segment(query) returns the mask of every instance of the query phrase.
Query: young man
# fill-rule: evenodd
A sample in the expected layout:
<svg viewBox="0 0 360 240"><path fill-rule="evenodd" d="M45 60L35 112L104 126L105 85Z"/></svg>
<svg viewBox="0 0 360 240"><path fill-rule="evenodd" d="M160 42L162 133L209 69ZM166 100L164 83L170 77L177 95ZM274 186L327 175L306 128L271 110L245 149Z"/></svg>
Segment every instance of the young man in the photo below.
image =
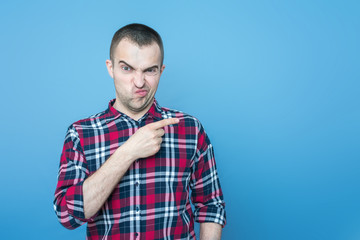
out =
<svg viewBox="0 0 360 240"><path fill-rule="evenodd" d="M107 69L115 84L116 98L110 101L108 109L91 117L76 122L68 128L61 157L57 188L55 193L54 208L61 224L67 228L73 229L87 222L87 239L195 239L194 226L194 219L200 223L200 239L220 239L222 227L225 223L224 201L216 169L212 146L200 122L193 117L182 112L160 107L154 97L159 83L160 77L165 68L163 64L164 52L161 38L157 32L147 26L139 24L130 24L118 30L114 35L110 49L110 60L106 61ZM190 198L195 207L195 212L191 211Z"/></svg>

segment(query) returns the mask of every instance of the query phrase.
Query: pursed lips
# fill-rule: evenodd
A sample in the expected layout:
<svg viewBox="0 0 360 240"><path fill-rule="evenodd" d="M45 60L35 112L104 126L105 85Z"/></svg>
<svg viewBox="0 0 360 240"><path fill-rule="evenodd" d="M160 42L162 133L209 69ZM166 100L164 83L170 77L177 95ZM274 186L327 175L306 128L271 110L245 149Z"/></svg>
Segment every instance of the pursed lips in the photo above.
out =
<svg viewBox="0 0 360 240"><path fill-rule="evenodd" d="M135 94L142 96L142 97L147 95L148 91L149 90L140 89L142 90L139 90L135 91Z"/></svg>

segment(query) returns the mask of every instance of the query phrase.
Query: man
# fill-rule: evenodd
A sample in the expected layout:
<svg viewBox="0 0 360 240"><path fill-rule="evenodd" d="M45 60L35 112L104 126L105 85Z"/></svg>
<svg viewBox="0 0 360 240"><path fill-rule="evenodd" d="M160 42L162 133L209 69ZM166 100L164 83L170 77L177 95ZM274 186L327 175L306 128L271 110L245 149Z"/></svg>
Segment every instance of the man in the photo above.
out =
<svg viewBox="0 0 360 240"><path fill-rule="evenodd" d="M194 219L200 223L200 239L221 239L221 227L225 225L225 214L223 197L216 169L212 146L200 122L193 117L181 112L160 107L154 98L161 75L165 68L163 64L164 52L161 38L157 32L147 26L139 24L130 24L118 30L114 35L110 49L110 60L106 61L107 69L115 84L116 98L110 101L108 109L91 117L76 122L68 128L60 163L58 182L55 194L54 207L61 224L67 228L73 229L87 222L87 239L195 239L194 226ZM195 208L193 213L190 203L190 194Z"/></svg>

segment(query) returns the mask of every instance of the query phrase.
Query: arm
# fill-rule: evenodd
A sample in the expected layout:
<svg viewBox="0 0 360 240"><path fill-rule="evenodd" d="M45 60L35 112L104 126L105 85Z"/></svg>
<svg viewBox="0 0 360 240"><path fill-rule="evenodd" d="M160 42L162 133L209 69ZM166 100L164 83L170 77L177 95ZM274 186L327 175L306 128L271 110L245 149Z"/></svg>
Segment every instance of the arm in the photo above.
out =
<svg viewBox="0 0 360 240"><path fill-rule="evenodd" d="M92 217L103 205L108 198L115 187L119 182L133 162L137 159L151 156L157 153L160 149L164 132L163 128L167 125L178 123L179 119L166 119L149 124L139 129L120 147L113 154L92 176L85 180L83 188L84 204L84 210L85 218Z"/></svg>
<svg viewBox="0 0 360 240"><path fill-rule="evenodd" d="M57 186L55 192L54 209L59 221L63 226L69 229L74 229L82 225L86 220L83 215L82 187L84 180L89 173L87 167L87 163L84 156L82 148L80 145L80 141L78 133L73 125L68 128L60 160Z"/></svg>
<svg viewBox="0 0 360 240"><path fill-rule="evenodd" d="M204 223L200 223L200 240L219 240L221 239L222 227L221 225L215 223L205 222Z"/></svg>
<svg viewBox="0 0 360 240"><path fill-rule="evenodd" d="M213 149L209 139L200 123L199 124L197 138L197 148L195 153L190 185L192 190L191 199L195 207L194 216L195 214L195 220L200 223L200 231L204 239L220 239L221 235L221 227L225 226L226 222L225 204L217 172Z"/></svg>
<svg viewBox="0 0 360 240"><path fill-rule="evenodd" d="M120 147L110 157L94 174L87 178L88 173L86 168L85 159L79 146L79 141L77 133L74 129L69 130L65 142L59 170L59 178L54 201L55 210L61 223L67 228L74 229L90 219L97 213L126 172L132 163L139 158L144 158L153 155L159 151L164 133L163 127L167 125L178 123L178 119L165 119L155 123L149 124L141 128Z"/></svg>

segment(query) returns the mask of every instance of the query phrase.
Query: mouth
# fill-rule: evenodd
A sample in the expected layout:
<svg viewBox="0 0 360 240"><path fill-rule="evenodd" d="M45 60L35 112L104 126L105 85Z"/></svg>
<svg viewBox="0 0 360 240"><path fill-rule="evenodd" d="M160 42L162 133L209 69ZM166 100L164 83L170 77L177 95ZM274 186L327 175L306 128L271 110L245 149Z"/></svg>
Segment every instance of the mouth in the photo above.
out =
<svg viewBox="0 0 360 240"><path fill-rule="evenodd" d="M137 90L135 93L135 94L140 96L143 97L147 95L148 93L148 91L146 90Z"/></svg>

